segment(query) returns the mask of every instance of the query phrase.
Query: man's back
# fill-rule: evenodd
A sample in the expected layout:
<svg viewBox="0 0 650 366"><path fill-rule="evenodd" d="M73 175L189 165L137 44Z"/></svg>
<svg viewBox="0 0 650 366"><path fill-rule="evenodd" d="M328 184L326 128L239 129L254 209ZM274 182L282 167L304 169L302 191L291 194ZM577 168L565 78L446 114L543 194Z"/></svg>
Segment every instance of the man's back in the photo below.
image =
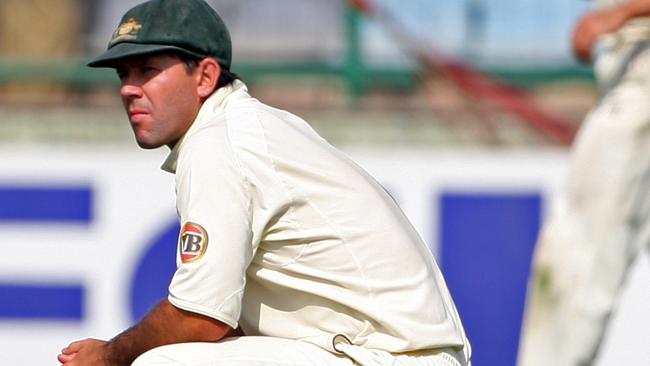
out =
<svg viewBox="0 0 650 366"><path fill-rule="evenodd" d="M333 335L344 334L355 345L395 352L404 352L423 349L463 346L466 342L460 321L441 274L427 247L393 200L380 185L362 169L316 134L303 120L286 112L271 108L250 97L241 83L237 83L234 92L224 99L223 108L217 107L211 120L202 122L184 142L187 147L209 144L219 145L236 164L248 188L245 194L250 213L252 261L248 269L240 323L247 335L265 335L309 341L327 349ZM181 152L179 166L184 163Z"/></svg>

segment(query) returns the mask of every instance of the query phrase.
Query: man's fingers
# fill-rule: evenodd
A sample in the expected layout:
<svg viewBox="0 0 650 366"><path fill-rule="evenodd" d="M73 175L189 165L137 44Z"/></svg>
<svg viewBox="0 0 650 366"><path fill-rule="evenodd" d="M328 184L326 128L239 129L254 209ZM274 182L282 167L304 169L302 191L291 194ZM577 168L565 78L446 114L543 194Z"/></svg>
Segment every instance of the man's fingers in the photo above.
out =
<svg viewBox="0 0 650 366"><path fill-rule="evenodd" d="M85 340L80 340L82 341L75 341L71 343L61 351L61 353L67 355L78 352L81 348Z"/></svg>
<svg viewBox="0 0 650 366"><path fill-rule="evenodd" d="M61 350L61 354L64 355L71 355L78 352L82 348L86 345L99 342L102 342L96 339L88 338L89 339L80 340L72 342L66 347Z"/></svg>
<svg viewBox="0 0 650 366"><path fill-rule="evenodd" d="M76 353L72 353L74 354L60 354L57 356L57 360L62 364L64 364L72 360L74 357Z"/></svg>
<svg viewBox="0 0 650 366"><path fill-rule="evenodd" d="M88 354L89 351L91 355L94 349L99 345L104 344L107 342L96 339L90 338L85 339L72 342L66 347L62 349L60 354L57 356L57 360L64 365L72 361L78 355L84 356L84 353ZM83 362L83 360L79 359L75 362ZM88 352L85 350L89 350Z"/></svg>

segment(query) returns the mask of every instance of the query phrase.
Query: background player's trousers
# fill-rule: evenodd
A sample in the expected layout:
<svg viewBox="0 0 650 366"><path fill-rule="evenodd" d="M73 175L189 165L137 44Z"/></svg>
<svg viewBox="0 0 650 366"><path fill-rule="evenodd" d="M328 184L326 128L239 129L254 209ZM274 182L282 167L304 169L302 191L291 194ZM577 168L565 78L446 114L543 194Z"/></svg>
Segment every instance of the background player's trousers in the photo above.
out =
<svg viewBox="0 0 650 366"><path fill-rule="evenodd" d="M434 351L395 355L382 351L364 349L356 346L342 345L340 354L331 353L315 345L305 342L278 338L245 336L247 337L230 338L214 343L185 343L169 345L156 348L143 354L134 362L132 366L227 366L289 366L352 366L356 365L369 366L391 365L396 366L462 366L460 362L453 356L454 352Z"/></svg>
<svg viewBox="0 0 650 366"><path fill-rule="evenodd" d="M545 225L539 239L535 255L534 270L535 274L530 284L526 312L519 353L519 366L572 366L590 364L595 360L620 288L631 264L644 247L650 247L650 196L647 192L650 180L650 41L625 43L602 54L596 67L600 85L604 85L606 92L599 103L586 118L573 146L565 190L557 199L553 213Z"/></svg>

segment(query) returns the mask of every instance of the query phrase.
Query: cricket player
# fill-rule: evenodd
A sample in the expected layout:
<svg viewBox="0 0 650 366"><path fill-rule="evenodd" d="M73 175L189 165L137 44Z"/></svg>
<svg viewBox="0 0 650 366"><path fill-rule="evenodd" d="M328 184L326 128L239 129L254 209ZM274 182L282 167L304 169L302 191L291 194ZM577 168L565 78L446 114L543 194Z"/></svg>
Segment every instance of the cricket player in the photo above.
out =
<svg viewBox="0 0 650 366"><path fill-rule="evenodd" d="M90 62L88 66L115 68L121 81L120 94L138 145L147 149L168 146L171 150L162 168L175 175L181 229L176 257L178 267L169 286L169 296L149 312L139 323L108 341L89 339L74 342L63 349L58 359L64 366L99 365L420 365L458 366L470 364L470 347L455 306L442 275L429 250L390 196L362 169L320 137L305 121L287 112L267 106L249 95L246 85L231 72L231 46L229 33L217 13L202 0L152 0L134 7L124 15L110 41L107 51Z"/></svg>
<svg viewBox="0 0 650 366"><path fill-rule="evenodd" d="M573 146L565 191L558 197L555 211L543 229L536 252L519 355L519 366L568 366L591 365L597 358L600 345L621 284L630 265L644 248L650 248L650 221L647 190L650 184L650 0L613 1L599 1L598 8L582 17L574 32L573 42L576 56L586 62L597 51L595 69L602 95L598 104L588 115Z"/></svg>

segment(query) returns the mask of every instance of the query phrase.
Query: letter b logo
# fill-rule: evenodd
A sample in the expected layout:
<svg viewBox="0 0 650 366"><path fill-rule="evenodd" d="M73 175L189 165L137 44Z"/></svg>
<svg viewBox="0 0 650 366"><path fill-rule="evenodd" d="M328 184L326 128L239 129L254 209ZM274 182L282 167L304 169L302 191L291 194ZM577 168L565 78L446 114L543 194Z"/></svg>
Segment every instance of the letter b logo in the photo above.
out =
<svg viewBox="0 0 650 366"><path fill-rule="evenodd" d="M185 263L197 260L203 256L207 248L208 242L208 237L207 233L203 227L195 223L187 222L181 231L179 247L182 262Z"/></svg>

